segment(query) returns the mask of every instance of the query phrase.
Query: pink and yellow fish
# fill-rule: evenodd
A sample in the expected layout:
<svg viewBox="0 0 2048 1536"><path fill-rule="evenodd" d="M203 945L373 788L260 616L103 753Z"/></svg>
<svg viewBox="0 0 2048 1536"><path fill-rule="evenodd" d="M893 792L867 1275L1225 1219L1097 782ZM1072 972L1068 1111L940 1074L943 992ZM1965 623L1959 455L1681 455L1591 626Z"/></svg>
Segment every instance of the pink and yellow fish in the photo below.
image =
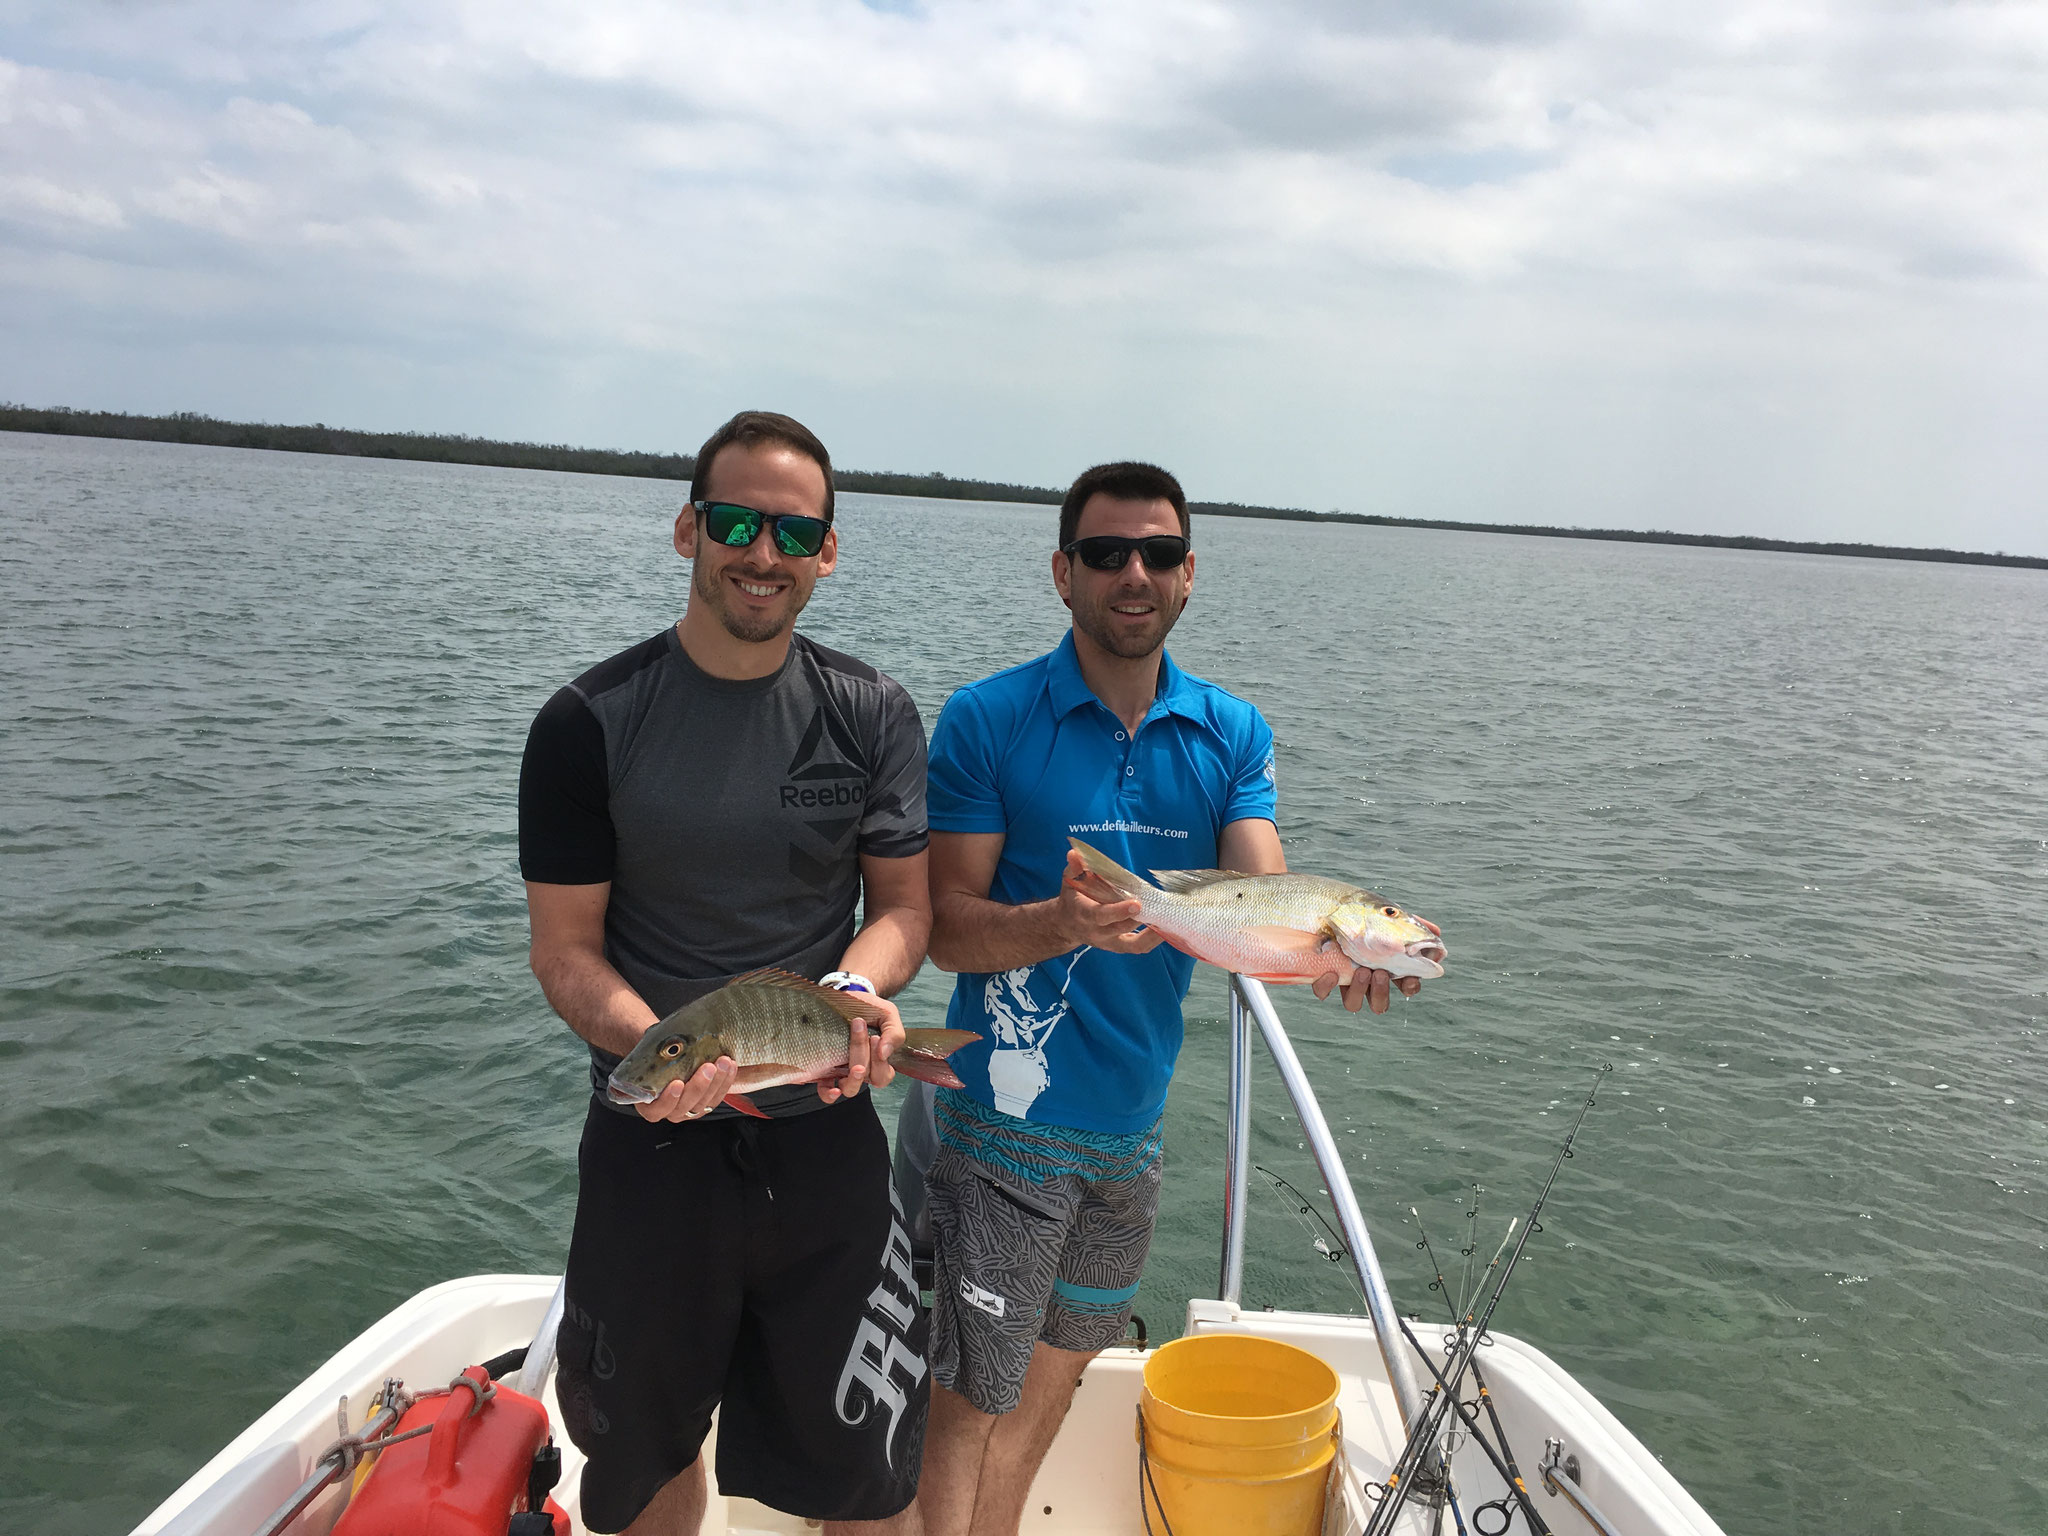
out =
<svg viewBox="0 0 2048 1536"><path fill-rule="evenodd" d="M1153 871L1150 884L1081 840L1069 838L1088 870L1123 897L1139 901L1139 922L1158 931L1170 944L1203 961L1271 983L1309 983L1334 970L1344 985L1358 968L1382 970L1395 977L1442 977L1447 952L1439 928L1375 894L1341 880L1300 873L1249 875L1221 870Z"/></svg>

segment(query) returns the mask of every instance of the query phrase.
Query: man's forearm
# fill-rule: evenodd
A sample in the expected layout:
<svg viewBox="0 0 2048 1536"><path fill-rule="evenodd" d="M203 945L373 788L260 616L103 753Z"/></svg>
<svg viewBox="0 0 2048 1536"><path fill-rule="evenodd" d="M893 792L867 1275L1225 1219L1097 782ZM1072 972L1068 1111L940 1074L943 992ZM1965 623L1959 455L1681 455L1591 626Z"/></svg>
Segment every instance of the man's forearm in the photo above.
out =
<svg viewBox="0 0 2048 1536"><path fill-rule="evenodd" d="M846 950L838 968L864 976L873 983L881 996L893 996L915 976L923 961L931 933L930 916L918 908L890 908L868 916Z"/></svg>
<svg viewBox="0 0 2048 1536"><path fill-rule="evenodd" d="M936 897L930 955L936 965L947 971L993 973L1029 966L1076 948L1076 942L1061 926L1058 899L1012 905L955 891Z"/></svg>
<svg viewBox="0 0 2048 1536"><path fill-rule="evenodd" d="M630 1052L658 1016L604 957L577 950L532 955L531 966L550 1004L575 1033L594 1046L621 1056Z"/></svg>

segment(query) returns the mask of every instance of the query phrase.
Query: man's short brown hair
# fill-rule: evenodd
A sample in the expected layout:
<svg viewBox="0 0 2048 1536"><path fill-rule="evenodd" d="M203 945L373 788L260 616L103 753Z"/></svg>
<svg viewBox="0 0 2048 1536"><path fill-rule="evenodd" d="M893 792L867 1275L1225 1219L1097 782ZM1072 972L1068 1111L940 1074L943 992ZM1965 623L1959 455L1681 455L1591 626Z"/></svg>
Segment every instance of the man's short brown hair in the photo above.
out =
<svg viewBox="0 0 2048 1536"><path fill-rule="evenodd" d="M690 492L690 500L708 499L702 492L709 482L711 468L718 453L734 443L750 450L768 442L790 448L815 461L822 470L826 489L822 515L829 523L833 518L835 503L834 477L828 451L814 433L793 418L779 413L752 410L742 411L718 428L699 450L694 463Z"/></svg>
<svg viewBox="0 0 2048 1536"><path fill-rule="evenodd" d="M1167 499L1172 505L1179 519L1182 536L1191 539L1190 520L1183 488L1174 476L1156 465L1138 462L1119 462L1095 466L1083 472L1068 490L1061 506L1058 547L1063 549L1074 541L1080 516L1090 497L1100 493L1116 499L1137 500Z"/></svg>

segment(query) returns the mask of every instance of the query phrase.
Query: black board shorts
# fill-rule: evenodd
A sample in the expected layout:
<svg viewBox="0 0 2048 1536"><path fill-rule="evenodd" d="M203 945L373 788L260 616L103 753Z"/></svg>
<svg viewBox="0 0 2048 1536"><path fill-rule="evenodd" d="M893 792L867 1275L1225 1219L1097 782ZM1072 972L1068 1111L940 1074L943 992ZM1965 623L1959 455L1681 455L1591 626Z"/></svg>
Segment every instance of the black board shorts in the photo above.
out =
<svg viewBox="0 0 2048 1536"><path fill-rule="evenodd" d="M925 1351L928 1322L911 1276L909 1242L892 1187L886 1139L869 1094L798 1117L652 1124L591 1105L579 1154L581 1183L567 1273L567 1304L558 1339L558 1393L565 1429L584 1456L582 1520L594 1532L621 1532L698 1454L717 1407L717 1489L811 1520L877 1520L902 1511L916 1494L930 1390Z"/></svg>

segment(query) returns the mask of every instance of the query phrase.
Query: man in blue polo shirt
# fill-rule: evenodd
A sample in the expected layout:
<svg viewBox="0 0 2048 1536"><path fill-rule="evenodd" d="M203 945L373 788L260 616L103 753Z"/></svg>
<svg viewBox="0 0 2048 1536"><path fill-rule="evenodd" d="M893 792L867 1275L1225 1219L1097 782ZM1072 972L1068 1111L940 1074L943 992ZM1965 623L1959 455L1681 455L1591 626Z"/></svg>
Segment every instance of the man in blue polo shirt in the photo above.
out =
<svg viewBox="0 0 2048 1536"><path fill-rule="evenodd" d="M1261 874L1286 868L1276 827L1272 731L1252 705L1176 667L1162 646L1191 593L1195 565L1184 493L1173 476L1149 464L1116 463L1087 470L1065 496L1051 573L1074 622L1052 653L957 691L943 709L931 745L928 789L934 962L958 975L947 1024L985 1037L950 1059L965 1087L937 1093L932 1112L939 1146L926 1177L935 1261L930 1357L934 1394L919 1502L931 1536L1006 1536L1019 1528L1024 1500L1088 1359L1123 1335L1150 1241L1161 1176L1159 1122L1182 1037L1181 1005L1196 962L1134 926L1138 908L1086 874L1067 839L1078 836L1132 870L1220 867ZM1347 1007L1387 1008L1389 976L1361 970L1344 992Z"/></svg>

